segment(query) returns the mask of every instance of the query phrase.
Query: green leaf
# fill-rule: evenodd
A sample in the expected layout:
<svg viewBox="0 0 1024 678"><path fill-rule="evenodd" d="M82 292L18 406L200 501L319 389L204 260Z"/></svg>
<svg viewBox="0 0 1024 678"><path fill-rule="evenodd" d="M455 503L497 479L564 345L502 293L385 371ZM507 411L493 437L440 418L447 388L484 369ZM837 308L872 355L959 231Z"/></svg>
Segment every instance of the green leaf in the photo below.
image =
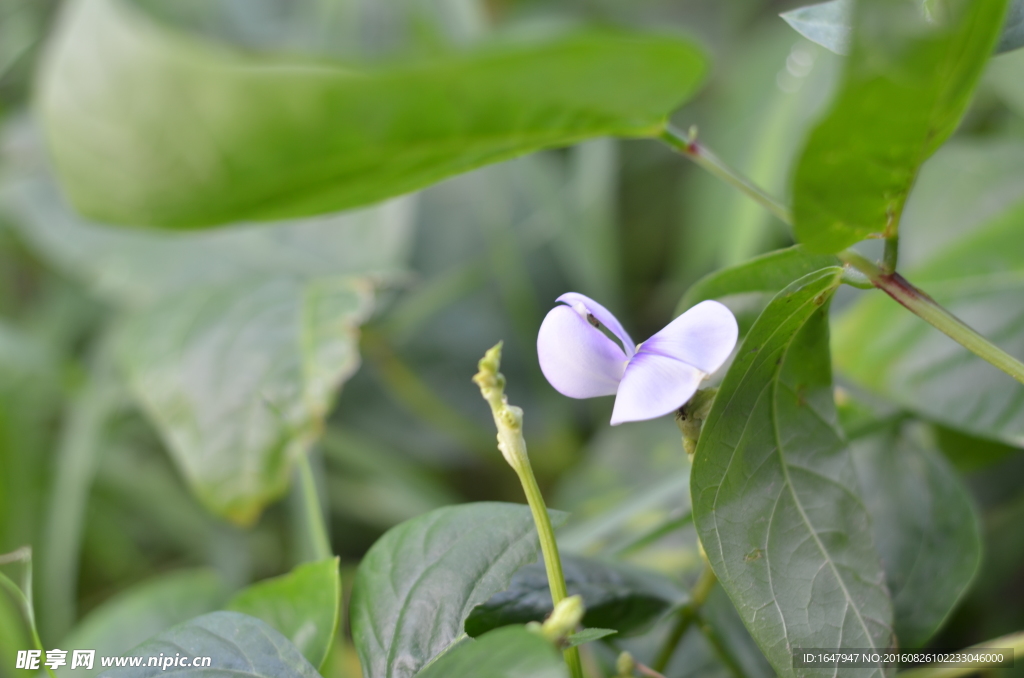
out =
<svg viewBox="0 0 1024 678"><path fill-rule="evenodd" d="M85 283L92 292L121 307L144 308L194 288L210 288L243 279L287 276L297 278L335 277L340 275L393 276L401 271L412 235L413 202L401 199L363 210L270 224L238 224L212 232L176 233L122 229L86 221L68 209L52 180L42 175L25 173L2 183L3 206L12 214L21 235L55 267Z"/></svg>
<svg viewBox="0 0 1024 678"><path fill-rule="evenodd" d="M568 594L582 596L586 611L582 621L584 626L607 628L622 634L636 633L646 629L670 610L685 601L686 595L673 581L660 574L619 562L599 560L564 554L562 560ZM535 563L522 568L514 575L508 588L475 608L465 621L465 630L473 638L500 626L544 620L553 610L544 563Z"/></svg>
<svg viewBox="0 0 1024 678"><path fill-rule="evenodd" d="M289 641L263 621L237 612L218 611L190 620L158 635L132 650L130 656L174 658L179 655L190 657L211 657L211 666L204 668L178 668L173 673L186 673L197 678L318 678L319 674ZM100 675L106 678L149 678L166 674L166 669L161 666L111 668Z"/></svg>
<svg viewBox="0 0 1024 678"><path fill-rule="evenodd" d="M283 277L240 281L230 285L192 290L127 317L120 331L119 352L131 386L201 500L211 510L241 524L252 524L264 505L286 492L292 463L318 438L336 390L358 367L357 327L369 315L371 292L365 281L346 277L302 281Z"/></svg>
<svg viewBox="0 0 1024 678"><path fill-rule="evenodd" d="M62 641L63 647L96 649L98 655L119 656L148 639L176 625L219 608L228 597L229 590L217 573L207 568L172 572L158 576L120 592L90 612ZM89 677L100 673L102 668L97 660L92 670L79 667L72 670L68 664L56 670L59 678Z"/></svg>
<svg viewBox="0 0 1024 678"><path fill-rule="evenodd" d="M780 676L796 676L792 663L793 648L826 647L889 648L892 644L892 610L878 556L873 547L869 517L861 501L853 462L837 427L832 391L827 316L829 299L839 284L842 268L832 267L802 277L777 295L748 334L722 384L699 441L690 478L694 520L711 565L750 632Z"/></svg>
<svg viewBox="0 0 1024 678"><path fill-rule="evenodd" d="M1024 443L1024 386L957 344L883 294L868 292L838 318L834 346L836 363L841 372L865 388L888 397L904 407L944 425L1018 446ZM908 278L959 318L1012 355L1024 358L1024 240L1020 236L1024 220L1023 202L905 273Z"/></svg>
<svg viewBox="0 0 1024 678"><path fill-rule="evenodd" d="M474 641L462 643L416 674L416 678L567 678L568 673L560 656L551 643L539 635L530 632L521 627L511 627L495 630Z"/></svg>
<svg viewBox="0 0 1024 678"><path fill-rule="evenodd" d="M337 630L341 600L341 583L338 568L338 557L317 562L301 564L287 574L253 584L233 597L225 608L258 618L266 622L290 640L314 666L320 667L326 659Z"/></svg>
<svg viewBox="0 0 1024 678"><path fill-rule="evenodd" d="M989 467L1007 458L1020 453L1022 449L994 441L970 436L954 429L934 424L933 429L937 447L960 473L969 473Z"/></svg>
<svg viewBox="0 0 1024 678"><path fill-rule="evenodd" d="M568 145L595 136L654 136L663 128L667 115L693 92L704 71L704 57L694 45L677 38L608 31L588 33L537 43L510 40L484 49L382 66L366 66L238 53L175 33L118 0L80 0L69 4L47 54L38 89L39 104L57 171L72 203L85 215L109 222L187 228L247 219L276 219L340 210L412 191L459 172L545 148Z"/></svg>
<svg viewBox="0 0 1024 678"><path fill-rule="evenodd" d="M829 0L831 1L798 8L779 15L804 37L838 54L848 54L851 37L851 16L853 12L853 0ZM1016 49L1024 46L1024 0L1011 0L1008 11L995 52L1000 53ZM922 1L921 7L928 6Z"/></svg>
<svg viewBox="0 0 1024 678"><path fill-rule="evenodd" d="M537 558L539 543L530 510L525 505L484 502L442 508L396 526L379 539L364 557L355 578L350 609L353 638L366 678L408 678L464 636L464 622L474 608L508 586L514 572ZM557 514L552 522L561 522L565 514Z"/></svg>
<svg viewBox="0 0 1024 678"><path fill-rule="evenodd" d="M574 633L567 638L565 642L565 647L574 647L601 639L619 633L616 630L603 628L586 628L578 632Z"/></svg>
<svg viewBox="0 0 1024 678"><path fill-rule="evenodd" d="M970 101L971 94L995 44L1007 0L953 0L936 7L928 19L911 0L863 0L855 5L852 45L842 84L830 111L810 135L796 170L793 189L793 214L797 239L811 251L834 252L870 236L896 227L920 165L952 134Z"/></svg>
<svg viewBox="0 0 1024 678"><path fill-rule="evenodd" d="M676 308L677 316L702 300L717 299L732 295L756 292L775 294L803 276L830 266L839 266L839 260L835 256L809 253L802 247L800 245L767 253L740 264L725 268L705 276L690 287Z"/></svg>
<svg viewBox="0 0 1024 678"><path fill-rule="evenodd" d="M981 545L978 515L968 492L956 472L941 454L920 444L908 426L895 426L878 434L856 440L851 447L865 504L871 516L876 547L880 553L893 603L894 629L902 648L920 648L932 637L965 593L980 565Z"/></svg>

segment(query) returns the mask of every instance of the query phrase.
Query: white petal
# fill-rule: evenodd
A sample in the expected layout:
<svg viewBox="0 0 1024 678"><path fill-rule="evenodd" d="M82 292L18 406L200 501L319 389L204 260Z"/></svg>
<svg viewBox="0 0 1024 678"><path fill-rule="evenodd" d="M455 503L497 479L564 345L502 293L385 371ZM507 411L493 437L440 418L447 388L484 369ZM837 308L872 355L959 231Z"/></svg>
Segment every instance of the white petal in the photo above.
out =
<svg viewBox="0 0 1024 678"><path fill-rule="evenodd" d="M648 353L674 358L689 364L708 374L714 373L726 360L735 346L738 336L738 327L735 317L729 309L717 301L707 300L693 306L641 345L638 354Z"/></svg>
<svg viewBox="0 0 1024 678"><path fill-rule="evenodd" d="M537 348L541 370L551 385L562 394L574 398L587 398L615 394L625 369L627 358L619 346L568 306L560 305L551 310L545 318L538 333Z"/></svg>
<svg viewBox="0 0 1024 678"><path fill-rule="evenodd" d="M613 334L617 337L622 344L627 356L631 357L635 351L636 345L614 315L599 303L579 293L571 292L562 295L555 300L571 305L578 312L583 311L592 315Z"/></svg>
<svg viewBox="0 0 1024 678"><path fill-rule="evenodd" d="M619 386L611 419L612 426L625 422L645 420L660 417L679 408L693 396L705 375L702 371L688 364L669 357L647 353L642 350L630 360Z"/></svg>

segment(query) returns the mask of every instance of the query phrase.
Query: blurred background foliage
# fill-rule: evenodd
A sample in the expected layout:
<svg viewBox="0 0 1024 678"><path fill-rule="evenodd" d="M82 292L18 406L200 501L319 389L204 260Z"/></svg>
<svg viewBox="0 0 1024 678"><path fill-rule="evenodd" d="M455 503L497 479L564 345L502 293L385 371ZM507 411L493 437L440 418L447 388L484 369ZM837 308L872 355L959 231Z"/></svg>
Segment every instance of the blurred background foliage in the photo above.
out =
<svg viewBox="0 0 1024 678"><path fill-rule="evenodd" d="M362 554L387 528L438 506L473 500L521 501L518 483L495 449L489 412L469 380L483 351L503 338L510 399L524 408L531 457L552 506L573 513L561 536L569 552L621 555L691 584L700 566L686 498L688 470L673 423L666 420L609 428L611 400L570 401L551 390L535 363L535 332L556 296L571 288L602 301L640 338L664 326L686 288L704 274L790 243L786 228L754 204L656 143L602 139L477 170L367 211L266 225L241 225L197 235L132 231L86 222L69 210L49 177L32 114L33 79L40 53L60 8L58 0L0 0L0 123L3 127L0 205L0 553L28 543L35 547L38 612L45 647L86 646L122 651L169 625L223 605L233 590L307 560L300 506L286 491L289 467L276 449L266 511L244 509L248 527L235 525L206 511L226 489L189 486L189 472L210 457L171 455L165 442L189 426L165 397L136 398L130 382L159 379L122 356L125 341L161 354L161 341L189 333L174 323L175 308L212 307L215 318L240 314L226 336L254 324L264 329L197 357L194 369L263 370L248 358L267 341L286 348L304 339L274 331L282 316L253 314L278 304L293 314L291 283L323 285L339 272L357 273L377 283L375 298L355 301L347 313L367 317L357 340L361 363L332 405L329 391L355 369L355 342L324 340L323 384L296 386L296 365L267 367L258 385L219 384L262 399L270 389L312 388L309 409L281 414L288 436L325 418L323 434L311 452L346 587ZM737 0L135 0L138 7L169 27L247 50L370 62L431 55L482 41L497 32L540 31L587 21L696 36L711 55L711 73L700 95L673 117L682 128L695 124L707 145L775 194L785 195L790 162L832 87L839 58L798 36L776 16L799 3ZM996 59L960 132L927 166L907 215L905 261L923 259L966 221L977 223L1024 198L1024 52ZM939 418L914 429L914 444L944 454L966 478L980 511L984 557L973 587L933 645L961 647L1024 627L1024 456L1006 440L981 440ZM758 676L772 673L720 589L707 604L712 633L689 635L667 675ZM197 427L232 446L282 435L271 423L238 418L218 404L237 396L212 386L197 396L213 414ZM0 676L13 674L15 649L28 647L24 625L11 601L0 596ZM845 384L843 393L873 404L860 413L843 409L852 432L906 416ZM342 643L323 669L328 677L359 675L349 646ZM622 646L656 648L669 629L664 624ZM748 295L728 301L742 318L765 300ZM914 224L928 221L933 236L914 241ZM842 291L835 313L858 293Z"/></svg>

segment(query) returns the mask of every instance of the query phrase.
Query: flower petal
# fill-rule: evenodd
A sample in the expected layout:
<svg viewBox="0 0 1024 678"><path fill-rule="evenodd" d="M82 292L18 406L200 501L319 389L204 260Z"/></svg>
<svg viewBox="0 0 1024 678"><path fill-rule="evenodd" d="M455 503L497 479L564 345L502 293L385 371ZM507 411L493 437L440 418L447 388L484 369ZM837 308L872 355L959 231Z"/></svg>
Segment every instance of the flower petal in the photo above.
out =
<svg viewBox="0 0 1024 678"><path fill-rule="evenodd" d="M570 307L560 305L551 310L545 318L538 333L537 348L541 370L551 385L562 394L574 398L586 398L615 394L624 371L628 359L619 346L591 324Z"/></svg>
<svg viewBox="0 0 1024 678"><path fill-rule="evenodd" d="M708 375L717 371L732 352L738 337L738 327L735 317L729 309L719 302L708 300L693 306L641 345L638 354L652 354L670 357L692 365Z"/></svg>
<svg viewBox="0 0 1024 678"><path fill-rule="evenodd" d="M693 396L706 374L693 366L670 357L641 352L635 355L628 364L618 389L611 420L613 426L624 422L645 420L660 417L679 408Z"/></svg>
<svg viewBox="0 0 1024 678"><path fill-rule="evenodd" d="M591 314L621 341L627 357L631 357L635 352L636 345L613 314L600 304L586 296L575 292L570 292L562 295L555 300L568 304L583 316L587 313Z"/></svg>

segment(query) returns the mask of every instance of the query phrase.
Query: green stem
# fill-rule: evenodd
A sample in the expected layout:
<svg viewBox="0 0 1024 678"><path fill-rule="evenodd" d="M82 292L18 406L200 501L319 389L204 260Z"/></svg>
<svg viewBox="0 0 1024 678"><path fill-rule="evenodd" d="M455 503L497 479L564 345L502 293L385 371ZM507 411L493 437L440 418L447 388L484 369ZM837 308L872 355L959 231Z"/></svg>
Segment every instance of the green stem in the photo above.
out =
<svg viewBox="0 0 1024 678"><path fill-rule="evenodd" d="M931 664L899 672L896 678L956 678L980 672L978 667L954 666L946 666ZM994 639L966 649L964 652L969 652L975 650L986 650L1003 649L1012 650L1013 654L1019 656L1024 652L1024 631Z"/></svg>
<svg viewBox="0 0 1024 678"><path fill-rule="evenodd" d="M655 671L664 672L667 667L679 644L692 624L697 620L700 609L706 601L717 580L716 576L710 566L706 564L691 592L690 601L680 609L676 622L662 646L652 666Z"/></svg>
<svg viewBox="0 0 1024 678"><path fill-rule="evenodd" d="M522 410L509 404L504 393L505 377L499 372L502 344L500 343L488 350L479 363L479 371L473 378L480 388L482 395L490 406L497 430L498 447L503 456L519 477L537 529L553 605L557 606L567 595L565 580L557 544L546 506L528 457L525 440L522 434ZM564 650L564 657L573 678L583 678L582 667L578 647L572 647Z"/></svg>
<svg viewBox="0 0 1024 678"><path fill-rule="evenodd" d="M332 558L333 554L314 477L312 471L308 454L303 454L298 463L298 469L300 485L305 517L307 537L310 541L311 551L317 561Z"/></svg>
<svg viewBox="0 0 1024 678"><path fill-rule="evenodd" d="M669 126L662 132L660 139L671 147L726 183L731 185L747 195L777 217L784 223L791 225L793 220L789 209L750 180L732 168L697 141L695 133L685 134Z"/></svg>
<svg viewBox="0 0 1024 678"><path fill-rule="evenodd" d="M0 565L18 562L22 563L23 570L22 583L20 588L4 574L0 572L0 583L21 606L27 622L35 649L45 654L45 650L38 633L34 612L33 589L32 558L31 548L26 546L7 554L0 555ZM44 665L51 678L56 678L55 672L48 666Z"/></svg>
<svg viewBox="0 0 1024 678"><path fill-rule="evenodd" d="M875 286L884 291L902 305L979 357L1011 376L1019 382L1024 383L1024 364L983 337L939 304L927 294L910 283L898 273L889 273L855 252L846 250L836 255L845 263L863 273Z"/></svg>
<svg viewBox="0 0 1024 678"><path fill-rule="evenodd" d="M898 234L895 223L886 226L885 251L881 268L855 252L847 250L837 253L838 258L865 276L871 284L885 292L906 308L975 354L1024 384L1024 364L993 344L949 312L923 291L913 285L895 271L898 255ZM669 127L660 135L662 140L724 181L740 190L759 203L787 224L792 225L792 215L788 209L741 174L720 160L692 138Z"/></svg>

